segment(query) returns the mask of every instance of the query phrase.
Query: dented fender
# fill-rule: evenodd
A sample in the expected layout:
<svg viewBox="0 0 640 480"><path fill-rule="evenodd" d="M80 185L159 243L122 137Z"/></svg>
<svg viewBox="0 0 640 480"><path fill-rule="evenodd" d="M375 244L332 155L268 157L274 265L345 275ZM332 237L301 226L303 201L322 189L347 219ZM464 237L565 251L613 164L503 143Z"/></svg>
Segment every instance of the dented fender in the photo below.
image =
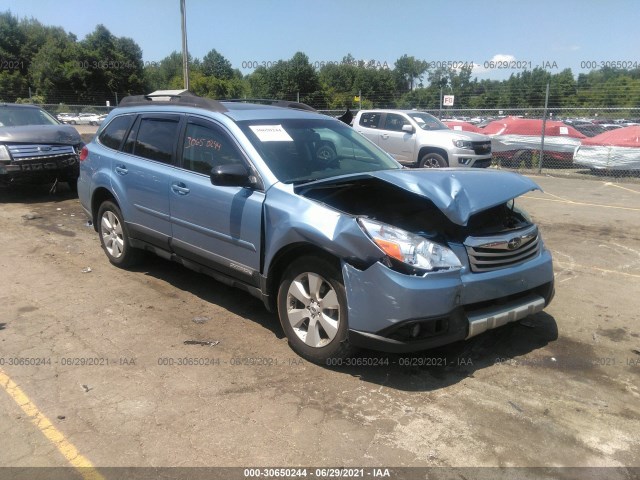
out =
<svg viewBox="0 0 640 480"><path fill-rule="evenodd" d="M264 205L264 250L265 254L263 271L268 272L274 258L281 249L296 243L305 243L314 245L341 259L358 261L370 264L382 258L383 254L360 228L354 216L347 215L313 200L293 194L293 186L279 183L269 188Z"/></svg>

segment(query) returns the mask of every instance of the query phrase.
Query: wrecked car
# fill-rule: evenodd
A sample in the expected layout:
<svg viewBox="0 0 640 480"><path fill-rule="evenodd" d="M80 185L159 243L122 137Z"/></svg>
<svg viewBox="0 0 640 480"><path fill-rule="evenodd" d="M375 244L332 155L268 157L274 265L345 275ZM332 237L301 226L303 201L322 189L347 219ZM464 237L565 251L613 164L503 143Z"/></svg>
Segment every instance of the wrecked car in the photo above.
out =
<svg viewBox="0 0 640 480"><path fill-rule="evenodd" d="M80 135L73 127L61 124L57 119L42 109L34 105L0 104L0 184L21 183L38 183L67 182L72 190L75 190L79 169L78 155L83 145Z"/></svg>
<svg viewBox="0 0 640 480"><path fill-rule="evenodd" d="M182 93L160 101L151 96L127 97L106 119L93 141L81 151L78 187L81 204L92 220L109 262L124 268L138 262L143 249L242 289L262 300L268 309L277 313L291 347L302 357L319 364L352 354L359 346L393 352L417 351L462 340L541 311L554 295L552 259L535 224L517 204L516 198L539 187L532 181L515 173L472 169L406 169L378 147L341 121L300 109L235 102L219 102Z"/></svg>

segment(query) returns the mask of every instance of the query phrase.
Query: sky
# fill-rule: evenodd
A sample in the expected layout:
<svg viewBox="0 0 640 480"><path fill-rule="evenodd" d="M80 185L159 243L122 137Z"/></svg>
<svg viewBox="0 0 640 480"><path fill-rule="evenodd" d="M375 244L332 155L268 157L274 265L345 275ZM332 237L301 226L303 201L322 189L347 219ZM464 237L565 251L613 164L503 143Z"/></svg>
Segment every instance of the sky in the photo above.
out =
<svg viewBox="0 0 640 480"><path fill-rule="evenodd" d="M404 54L431 62L433 67L445 62L474 63L473 77L504 79L512 73L542 65L553 74L570 67L575 74L615 62L624 67L640 67L640 9L637 0L407 0L400 1L365 0L186 0L188 47L192 57L201 58L214 47L244 74L250 73L253 66L289 59L299 50L306 54L312 64L318 66L323 62L340 62L346 54L392 68L395 61ZM0 11L10 11L18 17L33 17L45 25L60 26L82 39L101 23L115 35L133 38L142 49L144 62L157 62L172 52L181 50L180 0L0 0Z"/></svg>

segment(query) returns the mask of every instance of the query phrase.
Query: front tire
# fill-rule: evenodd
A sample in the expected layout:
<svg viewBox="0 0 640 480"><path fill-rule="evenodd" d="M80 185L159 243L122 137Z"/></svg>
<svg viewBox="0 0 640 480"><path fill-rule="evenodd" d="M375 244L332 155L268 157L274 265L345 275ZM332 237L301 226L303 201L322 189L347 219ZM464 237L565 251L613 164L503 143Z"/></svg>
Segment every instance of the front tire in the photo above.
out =
<svg viewBox="0 0 640 480"><path fill-rule="evenodd" d="M443 168L448 166L448 164L444 157L437 153L428 153L423 155L420 160L418 166L421 168Z"/></svg>
<svg viewBox="0 0 640 480"><path fill-rule="evenodd" d="M278 292L278 311L281 324L292 349L302 357L313 363L327 365L331 359L343 358L352 354L353 350L348 340L347 300L341 273L336 265L320 258L310 257L303 257L292 263L284 274Z"/></svg>
<svg viewBox="0 0 640 480"><path fill-rule="evenodd" d="M129 238L129 234L121 212L117 205L111 201L105 201L101 205L98 211L97 222L98 220L98 231L102 247L111 263L119 267L130 267L139 262L141 251L132 247Z"/></svg>

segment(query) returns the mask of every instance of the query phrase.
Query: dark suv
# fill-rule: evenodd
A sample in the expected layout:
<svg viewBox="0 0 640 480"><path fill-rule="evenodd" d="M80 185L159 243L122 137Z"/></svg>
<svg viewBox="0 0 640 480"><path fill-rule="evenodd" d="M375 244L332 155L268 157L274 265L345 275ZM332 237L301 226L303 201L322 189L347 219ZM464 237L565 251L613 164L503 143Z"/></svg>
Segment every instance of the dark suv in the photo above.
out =
<svg viewBox="0 0 640 480"><path fill-rule="evenodd" d="M0 104L0 182L5 184L14 183L49 183L58 181L67 182L74 191L79 173L78 156L83 144L80 135L73 127L62 124L51 115L42 109L32 105Z"/></svg>
<svg viewBox="0 0 640 480"><path fill-rule="evenodd" d="M106 255L113 264L123 267L135 264L142 249L209 275L226 284L239 287L260 298L269 309L276 310L292 348L306 359L321 363L350 354L356 345L390 351L419 350L461 340L541 311L554 296L552 260L535 225L513 199L538 187L534 182L518 174L486 169L406 169L373 143L339 120L301 109L241 103L220 102L183 94L161 102L149 96L128 97L109 115L95 137L82 151L78 190L81 204L93 221Z"/></svg>

